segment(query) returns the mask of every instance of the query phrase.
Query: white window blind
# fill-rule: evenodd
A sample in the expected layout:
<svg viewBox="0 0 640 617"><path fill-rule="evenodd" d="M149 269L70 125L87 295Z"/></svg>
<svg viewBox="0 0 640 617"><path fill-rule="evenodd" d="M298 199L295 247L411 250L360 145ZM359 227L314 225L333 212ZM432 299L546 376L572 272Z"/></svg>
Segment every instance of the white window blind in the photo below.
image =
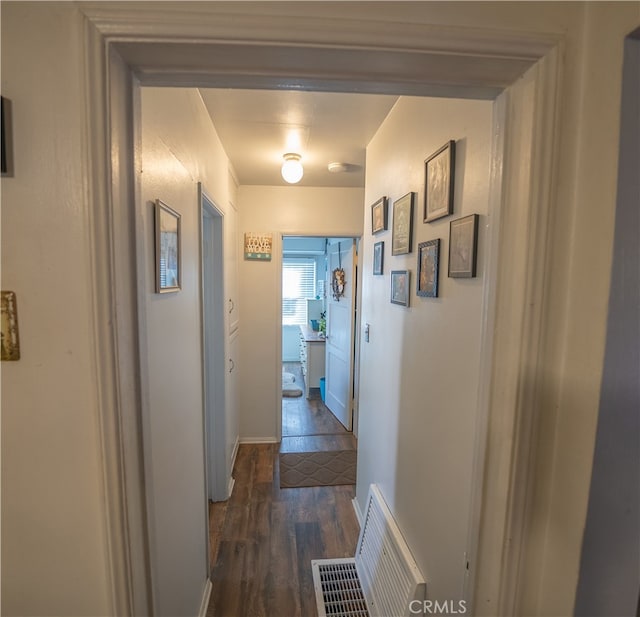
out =
<svg viewBox="0 0 640 617"><path fill-rule="evenodd" d="M307 299L315 298L316 270L316 263L314 259L304 258L283 258L282 287L283 303L282 307L283 325L302 325L307 324Z"/></svg>

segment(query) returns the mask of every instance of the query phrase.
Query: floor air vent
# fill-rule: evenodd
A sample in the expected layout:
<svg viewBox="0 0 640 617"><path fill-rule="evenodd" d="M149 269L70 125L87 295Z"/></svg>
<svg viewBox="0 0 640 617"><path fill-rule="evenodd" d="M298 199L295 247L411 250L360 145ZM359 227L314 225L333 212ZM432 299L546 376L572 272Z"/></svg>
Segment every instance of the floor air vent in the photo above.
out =
<svg viewBox="0 0 640 617"><path fill-rule="evenodd" d="M364 596L356 568L354 559L313 560L312 567L319 617L369 617Z"/></svg>
<svg viewBox="0 0 640 617"><path fill-rule="evenodd" d="M409 608L412 600L424 600L426 591L426 584L396 523L378 488L371 485L354 559L312 560L312 567L317 606L319 617L404 617L411 614Z"/></svg>

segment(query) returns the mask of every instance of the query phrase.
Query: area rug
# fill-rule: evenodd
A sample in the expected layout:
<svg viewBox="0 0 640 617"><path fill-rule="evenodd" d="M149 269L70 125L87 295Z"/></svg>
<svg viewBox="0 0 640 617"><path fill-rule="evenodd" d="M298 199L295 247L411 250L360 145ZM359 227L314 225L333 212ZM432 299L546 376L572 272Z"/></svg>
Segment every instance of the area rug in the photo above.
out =
<svg viewBox="0 0 640 617"><path fill-rule="evenodd" d="M282 397L298 397L302 396L303 392L301 388L294 384L295 380L295 376L293 374L286 372L282 372Z"/></svg>
<svg viewBox="0 0 640 617"><path fill-rule="evenodd" d="M353 450L339 450L298 453L283 453L279 454L280 472L280 488L291 488L317 486L329 486L351 484L356 484L356 468L357 452Z"/></svg>

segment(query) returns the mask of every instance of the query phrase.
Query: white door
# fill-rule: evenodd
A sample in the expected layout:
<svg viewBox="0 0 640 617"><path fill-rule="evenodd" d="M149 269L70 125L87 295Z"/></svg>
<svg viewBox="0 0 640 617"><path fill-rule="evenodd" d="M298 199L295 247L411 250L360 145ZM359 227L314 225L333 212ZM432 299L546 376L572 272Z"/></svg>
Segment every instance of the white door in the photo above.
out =
<svg viewBox="0 0 640 617"><path fill-rule="evenodd" d="M350 239L339 243L330 244L328 248L328 269L329 283L327 291L325 374L325 404L348 430L352 430L352 414L354 327L355 277L356 273L355 262L355 240ZM333 272L339 268L344 269L344 295L336 298L333 292Z"/></svg>

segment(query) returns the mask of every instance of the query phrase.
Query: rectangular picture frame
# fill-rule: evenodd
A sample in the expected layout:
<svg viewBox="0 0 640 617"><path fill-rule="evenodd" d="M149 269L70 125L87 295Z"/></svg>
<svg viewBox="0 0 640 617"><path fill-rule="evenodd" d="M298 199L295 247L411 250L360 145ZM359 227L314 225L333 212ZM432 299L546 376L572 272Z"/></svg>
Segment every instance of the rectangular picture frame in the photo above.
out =
<svg viewBox="0 0 640 617"><path fill-rule="evenodd" d="M383 275L384 255L384 241L381 241L374 244L373 251L373 275Z"/></svg>
<svg viewBox="0 0 640 617"><path fill-rule="evenodd" d="M155 204L156 287L156 293L170 293L179 291L181 287L181 215L158 198Z"/></svg>
<svg viewBox="0 0 640 617"><path fill-rule="evenodd" d="M472 214L450 222L448 276L451 278L476 278L477 266L478 232L479 218L479 214Z"/></svg>
<svg viewBox="0 0 640 617"><path fill-rule="evenodd" d="M385 195L371 206L372 220L372 234L374 235L388 229L388 198Z"/></svg>
<svg viewBox="0 0 640 617"><path fill-rule="evenodd" d="M449 215L453 214L454 198L455 163L455 140L450 140L425 160L425 179L423 219L425 223L434 221Z"/></svg>
<svg viewBox="0 0 640 617"><path fill-rule="evenodd" d="M423 242L418 245L417 257L418 261L417 268L417 275L416 292L418 296L425 297L438 298L438 293L440 238Z"/></svg>
<svg viewBox="0 0 640 617"><path fill-rule="evenodd" d="M393 256L411 253L412 249L413 225L413 214L415 198L415 192L409 192L395 201L393 205L392 249Z"/></svg>
<svg viewBox="0 0 640 617"><path fill-rule="evenodd" d="M0 326L1 336L1 361L16 361L20 359L20 346L18 324L18 320L17 301L15 292L11 291L2 291L0 299L0 314L1 322Z"/></svg>
<svg viewBox="0 0 640 617"><path fill-rule="evenodd" d="M391 272L391 295L390 299L391 303L407 307L409 306L410 290L410 270L395 270Z"/></svg>

